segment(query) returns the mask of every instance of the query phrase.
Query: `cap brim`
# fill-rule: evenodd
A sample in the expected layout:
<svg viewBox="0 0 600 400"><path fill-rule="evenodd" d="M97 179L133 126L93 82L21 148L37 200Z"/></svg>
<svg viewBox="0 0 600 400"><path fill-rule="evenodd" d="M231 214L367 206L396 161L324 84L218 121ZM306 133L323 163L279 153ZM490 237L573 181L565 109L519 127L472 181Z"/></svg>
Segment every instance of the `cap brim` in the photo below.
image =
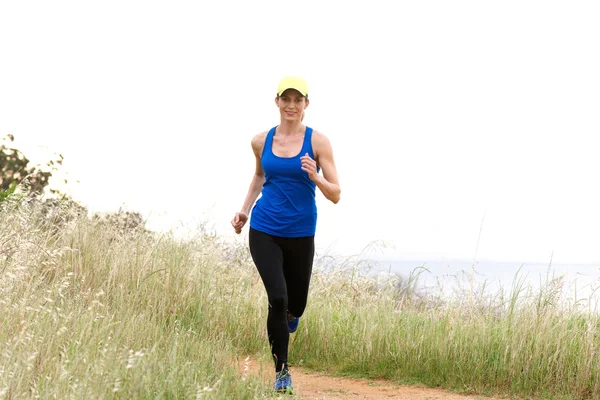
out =
<svg viewBox="0 0 600 400"><path fill-rule="evenodd" d="M307 93L306 93L299 89L294 87L287 87L283 89L278 93L279 96L284 92L287 90L292 89L297 91L305 97L307 97Z"/></svg>

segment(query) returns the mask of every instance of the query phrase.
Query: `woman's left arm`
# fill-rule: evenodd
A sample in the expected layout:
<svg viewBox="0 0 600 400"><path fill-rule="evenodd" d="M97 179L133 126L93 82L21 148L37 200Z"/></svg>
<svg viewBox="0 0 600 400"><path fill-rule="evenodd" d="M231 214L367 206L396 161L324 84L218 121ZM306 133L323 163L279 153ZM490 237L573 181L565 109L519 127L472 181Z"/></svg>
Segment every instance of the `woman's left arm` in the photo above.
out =
<svg viewBox="0 0 600 400"><path fill-rule="evenodd" d="M339 202L341 195L341 190L337 170L334 159L332 147L327 137L321 133L313 132L313 150L315 154L316 161L311 159L308 155L302 156L302 169L308 173L311 180L313 180L326 198L335 204ZM317 164L322 168L323 175L318 174L316 170Z"/></svg>

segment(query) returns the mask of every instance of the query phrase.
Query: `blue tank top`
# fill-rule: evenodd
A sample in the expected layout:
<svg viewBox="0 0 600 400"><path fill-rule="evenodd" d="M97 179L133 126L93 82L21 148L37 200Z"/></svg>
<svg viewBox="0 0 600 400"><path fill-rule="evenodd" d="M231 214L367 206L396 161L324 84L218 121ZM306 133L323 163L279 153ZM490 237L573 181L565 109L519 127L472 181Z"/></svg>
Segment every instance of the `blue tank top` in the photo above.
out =
<svg viewBox="0 0 600 400"><path fill-rule="evenodd" d="M315 235L317 218L317 210L315 198L315 191L316 185L301 168L301 157L307 153L314 159L311 139L313 128L306 127L302 148L298 155L291 157L279 157L272 152L273 138L276 126L267 133L261 157L261 162L265 175L265 180L261 196L253 207L251 217L250 226L255 229L271 235L283 237L303 237Z"/></svg>

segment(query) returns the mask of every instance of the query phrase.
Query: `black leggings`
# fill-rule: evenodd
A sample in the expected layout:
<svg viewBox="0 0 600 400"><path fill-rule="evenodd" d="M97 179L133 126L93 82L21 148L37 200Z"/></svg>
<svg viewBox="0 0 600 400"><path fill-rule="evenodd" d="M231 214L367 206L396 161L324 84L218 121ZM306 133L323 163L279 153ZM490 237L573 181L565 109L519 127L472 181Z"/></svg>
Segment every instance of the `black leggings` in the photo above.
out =
<svg viewBox="0 0 600 400"><path fill-rule="evenodd" d="M251 255L263 282L268 296L268 311L267 328L268 336L277 372L288 365L288 352L289 334L287 324L287 316L288 312L295 317L300 317L304 312L306 306L314 256L314 236L294 238L278 237L250 228L249 237L249 244Z"/></svg>

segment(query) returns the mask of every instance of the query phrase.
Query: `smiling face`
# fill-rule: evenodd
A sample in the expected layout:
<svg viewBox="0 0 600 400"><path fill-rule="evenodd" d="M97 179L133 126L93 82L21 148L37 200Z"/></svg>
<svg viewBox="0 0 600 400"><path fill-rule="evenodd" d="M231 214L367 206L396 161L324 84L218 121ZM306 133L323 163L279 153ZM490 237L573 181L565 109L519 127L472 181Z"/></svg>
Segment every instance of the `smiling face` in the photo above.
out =
<svg viewBox="0 0 600 400"><path fill-rule="evenodd" d="M286 89L280 96L275 99L276 104L279 108L282 120L293 121L302 121L304 109L308 106L309 100L295 89Z"/></svg>

